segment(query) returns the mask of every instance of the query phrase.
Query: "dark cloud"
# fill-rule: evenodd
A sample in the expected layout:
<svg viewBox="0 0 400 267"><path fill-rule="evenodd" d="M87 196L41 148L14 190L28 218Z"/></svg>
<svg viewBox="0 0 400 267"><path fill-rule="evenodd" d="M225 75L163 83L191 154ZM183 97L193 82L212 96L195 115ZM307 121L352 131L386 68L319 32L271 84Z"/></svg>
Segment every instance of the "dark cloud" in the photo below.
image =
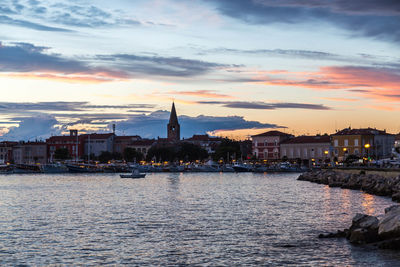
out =
<svg viewBox="0 0 400 267"><path fill-rule="evenodd" d="M398 42L400 39L400 8L400 2L396 0L385 0L381 1L369 0L357 1L335 0L304 0L300 1L290 0L277 1L273 0L255 0L251 1L243 0L204 0L208 2L212 2L216 5L219 12L230 17L244 21L251 24L260 24L283 23L289 24L308 23L313 24L323 22L327 22L346 29L352 31L353 34Z"/></svg>
<svg viewBox="0 0 400 267"><path fill-rule="evenodd" d="M23 113L35 112L39 111L42 112L46 111L57 112L73 112L86 111L90 110L92 111L96 110L111 109L128 109L126 110L136 109L153 108L156 106L149 104L140 104L118 105L93 105L88 102L69 102L57 101L55 102L35 102L31 103L17 102L0 102L0 113L4 114L18 112L18 113L25 112ZM111 118L115 118L115 116Z"/></svg>
<svg viewBox="0 0 400 267"><path fill-rule="evenodd" d="M249 121L240 116L217 117L200 115L196 117L184 116L179 116L179 120L181 127L181 133L182 137L190 137L194 134L202 134L209 132L220 130L231 130L255 128L255 129L270 128L285 128L284 126L280 126L275 124L263 123L256 121ZM128 120L116 122L117 133L132 134L137 134L143 137L151 138L156 137L166 137L166 126L168 122L170 113L167 111L163 111L156 111L148 115L137 115L131 116Z"/></svg>
<svg viewBox="0 0 400 267"><path fill-rule="evenodd" d="M67 73L86 72L91 69L83 63L76 60L63 58L58 55L43 53L45 48L26 43L17 43L13 46L0 45L0 70L3 72L20 72L43 71L47 71Z"/></svg>
<svg viewBox="0 0 400 267"><path fill-rule="evenodd" d="M134 74L135 73L139 73L158 76L172 76L183 77L194 76L204 74L212 70L228 66L229 65L220 64L198 60L185 59L178 57L145 56L141 56L128 54L114 54L116 55L102 56L97 56L98 59L108 62L115 62L120 68L126 72Z"/></svg>
<svg viewBox="0 0 400 267"><path fill-rule="evenodd" d="M2 15L0 17L0 24L3 24L17 26L31 29L40 31L61 32L72 32L74 31L68 29L56 27L52 27L37 23L31 22L26 20L14 19L8 16Z"/></svg>
<svg viewBox="0 0 400 267"><path fill-rule="evenodd" d="M51 54L47 52L49 48L36 46L28 43L14 43L14 46L6 45L0 45L0 71L5 72L43 72L44 74L61 75L65 76L72 74L77 75L76 80L78 81L83 77L97 79L96 81L108 81L116 79L120 79L135 78L143 76L151 76L160 77L164 76L179 77L190 77L200 75L225 67L229 65L220 64L198 60L186 59L178 57L144 56L128 54L100 55L82 60L69 58L65 58L58 54ZM45 75L44 77L50 78Z"/></svg>
<svg viewBox="0 0 400 267"><path fill-rule="evenodd" d="M219 47L221 48L205 49L199 49L195 48L198 52L196 53L201 55L210 54L239 54L258 57L261 56L290 58L288 59L298 58L312 60L318 60L342 62L350 63L355 64L360 64L382 66L398 66L399 58L390 58L372 55L370 54L361 54L349 56L350 55L342 55L328 52L307 50L283 49L238 49ZM239 70L231 70L236 72Z"/></svg>
<svg viewBox="0 0 400 267"><path fill-rule="evenodd" d="M159 110L148 114L134 114L100 113L91 114L89 113L79 113L47 114L39 113L32 116L19 116L11 117L8 121L0 122L2 124L10 124L11 121L19 126L9 127L9 132L0 138L3 140L30 140L39 138L43 139L51 135L59 134L71 127L78 125L88 125L92 128L97 128L99 133L112 130L112 124L116 124L117 135L138 135L148 138L166 137L166 126L169 120L170 113L167 111ZM181 125L181 133L182 137L190 137L194 134L201 134L221 130L253 129L276 128L285 128L287 127L268 123L263 123L256 121L249 121L240 116L217 117L200 115L196 117L184 116L179 116L179 121ZM63 122L66 120L72 122Z"/></svg>
<svg viewBox="0 0 400 267"><path fill-rule="evenodd" d="M299 109L322 110L331 110L331 108L320 104L295 103L274 103L256 102L234 101L200 101L196 103L204 104L208 104L221 105L224 107L242 109L261 109L266 110L287 109Z"/></svg>
<svg viewBox="0 0 400 267"><path fill-rule="evenodd" d="M25 141L30 140L39 139L43 139L47 137L52 134L57 135L61 134L61 129L55 125L59 123L53 116L45 115L39 115L41 116L29 117L25 117L15 118L19 121L18 126L14 126L9 128L9 132L1 137L2 140L17 140L15 141L23 140Z"/></svg>

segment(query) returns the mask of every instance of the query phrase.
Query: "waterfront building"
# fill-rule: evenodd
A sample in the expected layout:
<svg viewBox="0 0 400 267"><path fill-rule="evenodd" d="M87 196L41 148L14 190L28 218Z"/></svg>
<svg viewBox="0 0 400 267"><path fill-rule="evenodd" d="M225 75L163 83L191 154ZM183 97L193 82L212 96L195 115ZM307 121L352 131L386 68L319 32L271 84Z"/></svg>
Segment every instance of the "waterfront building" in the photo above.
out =
<svg viewBox="0 0 400 267"><path fill-rule="evenodd" d="M169 122L167 126L167 139L170 141L174 142L178 142L180 139L180 125L178 121L178 120L174 103L172 103L172 105Z"/></svg>
<svg viewBox="0 0 400 267"><path fill-rule="evenodd" d="M18 144L18 142L14 142L4 141L2 142L0 142L0 164L2 164L7 163L12 161L12 151L14 146Z"/></svg>
<svg viewBox="0 0 400 267"><path fill-rule="evenodd" d="M126 148L131 146L133 142L140 140L141 140L141 137L137 135L133 136L115 136L114 141L114 152L118 153L123 154L125 149Z"/></svg>
<svg viewBox="0 0 400 267"><path fill-rule="evenodd" d="M141 153L146 157L149 150L157 141L154 139L139 139L141 140L136 140L131 142L127 147L132 148Z"/></svg>
<svg viewBox="0 0 400 267"><path fill-rule="evenodd" d="M353 155L361 157L373 157L377 159L386 158L391 156L391 152L395 141L395 136L384 131L371 128L353 129L349 127L337 132L331 136L333 151L334 156L340 161L345 160L349 155Z"/></svg>
<svg viewBox="0 0 400 267"><path fill-rule="evenodd" d="M288 139L280 143L280 148L281 158L286 158L290 160L298 160L300 159L303 165L312 165L314 162L317 166L326 161L329 161L329 149L331 144L331 140L330 136L326 135L317 135L315 136L300 136Z"/></svg>
<svg viewBox="0 0 400 267"><path fill-rule="evenodd" d="M280 143L290 138L293 138L293 135L285 133L278 131L270 131L255 135L252 136L252 152L254 156L258 159L265 160L276 160L280 158Z"/></svg>
<svg viewBox="0 0 400 267"><path fill-rule="evenodd" d="M97 157L103 152L109 152L113 153L114 151L114 144L115 134L113 133L106 133L102 134L95 133L91 134L87 134L81 135L83 139L84 145L84 155L88 157L88 155Z"/></svg>
<svg viewBox="0 0 400 267"><path fill-rule="evenodd" d="M60 136L53 136L47 139L46 140L47 148L48 162L54 162L54 154L57 149L63 148L68 149L69 154L72 159L76 160L80 159L83 155L84 149L82 136L78 136L78 130L70 130L70 135Z"/></svg>
<svg viewBox="0 0 400 267"><path fill-rule="evenodd" d="M223 139L224 138L218 137L211 137L206 134L202 135L194 135L190 138L182 140L185 142L191 143L199 146L204 149L210 154L215 153L216 148L220 145Z"/></svg>
<svg viewBox="0 0 400 267"><path fill-rule="evenodd" d="M47 162L47 144L44 142L21 142L14 146L13 147L13 160L15 164L46 164Z"/></svg>

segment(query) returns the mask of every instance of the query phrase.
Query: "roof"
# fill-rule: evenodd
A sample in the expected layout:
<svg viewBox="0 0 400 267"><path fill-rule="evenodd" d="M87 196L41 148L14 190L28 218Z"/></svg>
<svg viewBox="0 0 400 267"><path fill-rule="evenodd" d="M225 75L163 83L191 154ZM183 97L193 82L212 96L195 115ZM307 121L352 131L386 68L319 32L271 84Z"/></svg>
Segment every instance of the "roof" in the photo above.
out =
<svg viewBox="0 0 400 267"><path fill-rule="evenodd" d="M169 124L178 124L178 120L175 108L174 101L172 104L172 107L170 115Z"/></svg>
<svg viewBox="0 0 400 267"><path fill-rule="evenodd" d="M77 136L65 135L63 136L51 136L50 138L46 139L46 142L55 141L73 140L76 141Z"/></svg>
<svg viewBox="0 0 400 267"><path fill-rule="evenodd" d="M138 140L132 141L133 142L129 144L131 145L142 146L149 146L153 145L156 141L155 139L140 139L142 140Z"/></svg>
<svg viewBox="0 0 400 267"><path fill-rule="evenodd" d="M13 146L18 144L18 142L8 141L2 141L1 143L0 141L0 146L3 147Z"/></svg>
<svg viewBox="0 0 400 267"><path fill-rule="evenodd" d="M137 139L141 139L141 137L137 135L133 136L115 136L115 140L126 140Z"/></svg>
<svg viewBox="0 0 400 267"><path fill-rule="evenodd" d="M330 136L326 135L319 135L315 136L300 136L288 139L280 143L283 144L292 144L317 143L330 143Z"/></svg>
<svg viewBox="0 0 400 267"><path fill-rule="evenodd" d="M279 131L273 130L274 131L270 131L262 133L257 135L253 135L252 137L256 137L269 136L278 136L289 137L293 135L285 133Z"/></svg>
<svg viewBox="0 0 400 267"><path fill-rule="evenodd" d="M337 132L338 133L332 134L333 136L340 135L391 135L387 133L386 134L386 130L383 131L381 130L370 128L351 129L350 127Z"/></svg>
<svg viewBox="0 0 400 267"><path fill-rule="evenodd" d="M95 133L91 134L85 134L80 136L82 136L86 139L88 139L90 135L90 140L91 139L107 139L114 135L114 133L106 133L102 134Z"/></svg>
<svg viewBox="0 0 400 267"><path fill-rule="evenodd" d="M220 137L211 137L206 134L202 135L194 135L190 138L184 140L187 141L215 141L213 142L218 141L222 141L222 138Z"/></svg>

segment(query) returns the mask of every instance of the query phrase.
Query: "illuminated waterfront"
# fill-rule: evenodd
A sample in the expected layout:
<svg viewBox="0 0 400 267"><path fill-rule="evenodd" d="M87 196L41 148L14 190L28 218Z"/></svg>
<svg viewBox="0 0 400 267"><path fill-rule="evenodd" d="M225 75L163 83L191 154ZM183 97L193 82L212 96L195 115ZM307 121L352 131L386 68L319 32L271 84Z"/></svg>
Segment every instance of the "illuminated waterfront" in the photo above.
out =
<svg viewBox="0 0 400 267"><path fill-rule="evenodd" d="M0 265L47 265L51 264L84 265L112 264L117 265L179 265L183 264L222 265L339 265L361 266L370 265L400 265L400 256L394 252L373 250L352 246L344 239L317 239L318 233L332 232L349 226L352 218L358 211L375 215L383 213L384 208L393 204L390 199L366 194L359 191L345 190L296 180L298 174L216 173L153 173L140 180L120 179L118 174L4 175L0 177Z"/></svg>

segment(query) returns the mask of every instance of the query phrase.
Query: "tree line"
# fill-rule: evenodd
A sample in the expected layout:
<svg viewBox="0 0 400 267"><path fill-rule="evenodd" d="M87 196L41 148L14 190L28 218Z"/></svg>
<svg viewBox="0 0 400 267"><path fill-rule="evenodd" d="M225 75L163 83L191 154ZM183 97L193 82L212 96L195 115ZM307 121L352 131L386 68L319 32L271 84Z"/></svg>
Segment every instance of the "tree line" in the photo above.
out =
<svg viewBox="0 0 400 267"><path fill-rule="evenodd" d="M93 155L89 156L93 160L97 160L102 163L106 163L112 160L124 160L128 162L138 162L142 160L159 162L168 161L177 161L192 162L198 160L202 161L210 158L216 161L222 160L227 161L240 159L242 155L240 148L240 142L232 140L226 138L222 140L220 144L215 148L215 153L209 154L207 150L198 145L186 142L180 142L173 146L169 145L163 146L153 146L148 151L146 157L140 152L130 147L124 149L123 153L104 151L97 157ZM55 151L54 156L55 160L67 160L72 158L67 148L60 148ZM83 159L87 161L87 158Z"/></svg>

